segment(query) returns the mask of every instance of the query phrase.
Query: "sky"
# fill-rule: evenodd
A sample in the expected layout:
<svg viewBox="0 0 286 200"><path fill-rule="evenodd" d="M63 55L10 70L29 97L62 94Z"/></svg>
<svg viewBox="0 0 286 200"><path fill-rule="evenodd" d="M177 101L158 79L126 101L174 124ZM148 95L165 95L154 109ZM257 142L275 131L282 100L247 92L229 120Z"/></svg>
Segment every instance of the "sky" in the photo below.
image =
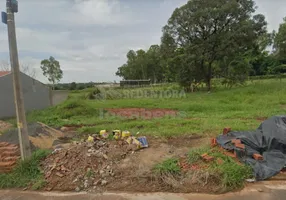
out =
<svg viewBox="0 0 286 200"><path fill-rule="evenodd" d="M47 0L19 0L19 11L16 15L17 38L20 62L30 66L32 68L36 69L38 79L43 82L47 82L47 80L42 74L40 67L41 60L47 59L51 56L55 57L60 63L65 76L60 82L109 82L118 81L122 78L115 76L116 69L126 62L126 54L129 50L148 49L151 44L159 44L162 33L162 28L167 22L175 8L185 4L188 0ZM257 12L265 15L268 22L268 31L277 30L280 24L286 16L285 7L286 9L286 0L255 0L258 7ZM0 24L0 61L5 61L9 60L7 29L6 24ZM0 11L6 11L5 0L0 0Z"/></svg>

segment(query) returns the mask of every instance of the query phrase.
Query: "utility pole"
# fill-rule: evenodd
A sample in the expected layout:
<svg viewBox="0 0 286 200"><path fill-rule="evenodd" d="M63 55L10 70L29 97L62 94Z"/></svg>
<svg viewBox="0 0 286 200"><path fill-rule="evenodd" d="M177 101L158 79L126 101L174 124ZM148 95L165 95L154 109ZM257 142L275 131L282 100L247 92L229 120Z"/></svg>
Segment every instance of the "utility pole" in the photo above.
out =
<svg viewBox="0 0 286 200"><path fill-rule="evenodd" d="M6 0L7 16L8 37L9 43L10 56L11 68L13 76L13 80L14 96L16 110L17 118L18 133L22 160L28 159L31 155L31 149L30 144L26 119L25 112L23 95L20 78L20 73L18 55L15 26L14 12L18 12L18 2L15 0Z"/></svg>

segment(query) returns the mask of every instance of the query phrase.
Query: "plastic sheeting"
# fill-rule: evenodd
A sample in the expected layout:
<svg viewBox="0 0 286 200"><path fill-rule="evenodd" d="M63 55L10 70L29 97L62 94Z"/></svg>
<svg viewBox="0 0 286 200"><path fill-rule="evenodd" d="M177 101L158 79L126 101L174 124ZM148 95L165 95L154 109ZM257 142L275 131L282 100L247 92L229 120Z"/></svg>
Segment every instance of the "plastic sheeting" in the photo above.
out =
<svg viewBox="0 0 286 200"><path fill-rule="evenodd" d="M250 165L253 169L256 180L264 180L276 175L285 167L286 163L286 116L277 116L269 118L265 121L254 131L235 131L231 132L226 135L221 135L217 137L217 142L225 149L229 150L233 150L237 153L237 157L241 160L240 161ZM240 149L235 147L235 145L231 143L231 139L240 139L241 143L245 144L245 150ZM253 157L254 152L263 155L263 160L255 160Z"/></svg>

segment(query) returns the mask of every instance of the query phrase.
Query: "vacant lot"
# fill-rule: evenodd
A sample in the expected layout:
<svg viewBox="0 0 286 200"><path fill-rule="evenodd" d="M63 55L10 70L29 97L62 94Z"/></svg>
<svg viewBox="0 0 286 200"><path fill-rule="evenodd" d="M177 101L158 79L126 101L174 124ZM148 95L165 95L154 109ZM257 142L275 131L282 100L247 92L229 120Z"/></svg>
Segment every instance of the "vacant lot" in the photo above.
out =
<svg viewBox="0 0 286 200"><path fill-rule="evenodd" d="M255 129L264 119L274 115L285 114L286 108L286 89L285 84L286 80L263 80L247 83L246 85L230 89L221 87L217 87L212 93L201 91L193 93L184 93L182 89L175 85L168 85L159 87L124 90L120 89L116 89L101 91L86 90L78 92L71 93L69 98L64 104L48 109L31 113L27 116L29 121L40 121L56 127L60 127L64 125L75 126L82 133L95 133L102 129L106 129L110 130L115 129L128 130L134 132L138 132L147 135L169 136L174 135L197 134L206 136L219 134L224 126L230 126L234 130L240 130Z"/></svg>

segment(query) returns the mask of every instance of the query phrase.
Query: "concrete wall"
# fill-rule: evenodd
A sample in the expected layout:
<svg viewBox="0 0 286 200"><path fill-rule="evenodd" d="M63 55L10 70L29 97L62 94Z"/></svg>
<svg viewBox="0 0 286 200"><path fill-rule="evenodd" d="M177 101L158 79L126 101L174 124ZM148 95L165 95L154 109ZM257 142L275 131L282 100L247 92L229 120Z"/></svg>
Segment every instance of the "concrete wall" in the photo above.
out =
<svg viewBox="0 0 286 200"><path fill-rule="evenodd" d="M21 78L25 107L26 111L29 111L43 109L47 107L51 106L51 100L50 91L49 87L48 87L40 82L35 80L28 76L22 73L21 74L20 78ZM13 85L12 78L12 74L11 74L1 77L0 78L0 118L12 117L16 115L14 100Z"/></svg>
<svg viewBox="0 0 286 200"><path fill-rule="evenodd" d="M65 90L56 90L52 91L52 101L53 105L57 105L63 102L67 99L70 92L71 91Z"/></svg>

